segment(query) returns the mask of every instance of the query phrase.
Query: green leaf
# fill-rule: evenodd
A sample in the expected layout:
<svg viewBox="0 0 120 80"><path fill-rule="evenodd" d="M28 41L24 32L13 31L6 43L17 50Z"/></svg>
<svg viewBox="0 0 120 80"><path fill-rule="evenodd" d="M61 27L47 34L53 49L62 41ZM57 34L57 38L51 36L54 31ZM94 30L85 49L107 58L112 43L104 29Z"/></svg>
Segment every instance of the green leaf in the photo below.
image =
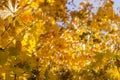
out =
<svg viewBox="0 0 120 80"><path fill-rule="evenodd" d="M27 64L26 62L25 67L25 68L27 71L28 73L31 69L31 68L28 62Z"/></svg>
<svg viewBox="0 0 120 80"><path fill-rule="evenodd" d="M7 58L8 58L7 52L1 51L0 49L0 65L2 65L7 62Z"/></svg>
<svg viewBox="0 0 120 80"><path fill-rule="evenodd" d="M10 47L9 50L9 55L13 56L17 56L19 53L19 51L14 47Z"/></svg>

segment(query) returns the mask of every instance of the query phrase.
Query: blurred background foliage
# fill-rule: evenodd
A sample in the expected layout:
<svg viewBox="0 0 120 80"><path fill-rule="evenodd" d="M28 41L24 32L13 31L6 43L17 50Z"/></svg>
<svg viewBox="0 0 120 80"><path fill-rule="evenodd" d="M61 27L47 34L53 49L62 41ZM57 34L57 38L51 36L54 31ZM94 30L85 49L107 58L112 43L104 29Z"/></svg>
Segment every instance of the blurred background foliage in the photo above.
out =
<svg viewBox="0 0 120 80"><path fill-rule="evenodd" d="M2 0L0 3L0 80L119 80L120 78L120 21L120 17L113 8L114 2L111 0L103 0L102 5L98 8L97 12L93 12L94 5L88 0L84 0L79 3L80 9L71 11L68 9L67 5L75 5L74 0L16 0Z"/></svg>

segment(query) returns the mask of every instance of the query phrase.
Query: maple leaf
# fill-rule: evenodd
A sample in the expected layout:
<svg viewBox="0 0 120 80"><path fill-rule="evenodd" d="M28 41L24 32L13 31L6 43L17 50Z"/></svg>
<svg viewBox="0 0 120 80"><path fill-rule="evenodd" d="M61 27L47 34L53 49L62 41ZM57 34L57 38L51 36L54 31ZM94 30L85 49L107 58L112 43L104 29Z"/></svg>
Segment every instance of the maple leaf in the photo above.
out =
<svg viewBox="0 0 120 80"><path fill-rule="evenodd" d="M18 0L15 0L15 6L12 5L12 1L10 0L8 0L7 5L8 6L3 5L3 8L5 9L1 10L0 11L0 17L4 19L5 19L10 16L14 17L15 16L15 12L19 9L18 4Z"/></svg>

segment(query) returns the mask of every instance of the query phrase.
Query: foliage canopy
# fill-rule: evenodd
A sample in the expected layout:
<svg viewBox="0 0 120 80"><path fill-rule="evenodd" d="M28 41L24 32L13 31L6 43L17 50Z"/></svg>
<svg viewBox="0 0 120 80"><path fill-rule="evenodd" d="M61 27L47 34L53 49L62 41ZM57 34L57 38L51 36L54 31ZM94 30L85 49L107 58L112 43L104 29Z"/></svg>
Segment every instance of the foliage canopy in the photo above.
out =
<svg viewBox="0 0 120 80"><path fill-rule="evenodd" d="M119 80L120 78L120 20L120 15L116 14L113 8L114 2L111 0L104 0L103 5L99 7L97 13L91 11L95 7L89 1L81 2L80 4L81 8L77 11L69 11L65 4L73 5L73 1L65 0L2 0L0 3L0 80ZM63 25L59 25L59 23L63 23Z"/></svg>

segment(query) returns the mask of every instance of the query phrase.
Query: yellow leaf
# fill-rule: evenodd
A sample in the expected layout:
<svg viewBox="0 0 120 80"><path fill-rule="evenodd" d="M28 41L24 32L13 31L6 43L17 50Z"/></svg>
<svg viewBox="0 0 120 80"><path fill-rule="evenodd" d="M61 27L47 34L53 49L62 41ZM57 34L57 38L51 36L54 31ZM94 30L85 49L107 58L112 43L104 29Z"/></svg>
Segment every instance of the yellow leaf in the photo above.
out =
<svg viewBox="0 0 120 80"><path fill-rule="evenodd" d="M111 75L111 77L117 80L120 79L120 74L118 70L117 66L113 66L115 67L111 67L108 71L107 69L107 73Z"/></svg>
<svg viewBox="0 0 120 80"><path fill-rule="evenodd" d="M20 0L20 4L19 2L20 7L21 7L27 4L28 0L23 0L25 1L21 0Z"/></svg>
<svg viewBox="0 0 120 80"><path fill-rule="evenodd" d="M77 49L81 51L83 49L82 46L81 46Z"/></svg>
<svg viewBox="0 0 120 80"><path fill-rule="evenodd" d="M75 54L73 52L72 57L74 60L75 58Z"/></svg>
<svg viewBox="0 0 120 80"><path fill-rule="evenodd" d="M32 2L31 4L31 8L33 8L38 7L38 3L36 2Z"/></svg>
<svg viewBox="0 0 120 80"><path fill-rule="evenodd" d="M56 1L54 0L48 0L49 3L54 3Z"/></svg>

